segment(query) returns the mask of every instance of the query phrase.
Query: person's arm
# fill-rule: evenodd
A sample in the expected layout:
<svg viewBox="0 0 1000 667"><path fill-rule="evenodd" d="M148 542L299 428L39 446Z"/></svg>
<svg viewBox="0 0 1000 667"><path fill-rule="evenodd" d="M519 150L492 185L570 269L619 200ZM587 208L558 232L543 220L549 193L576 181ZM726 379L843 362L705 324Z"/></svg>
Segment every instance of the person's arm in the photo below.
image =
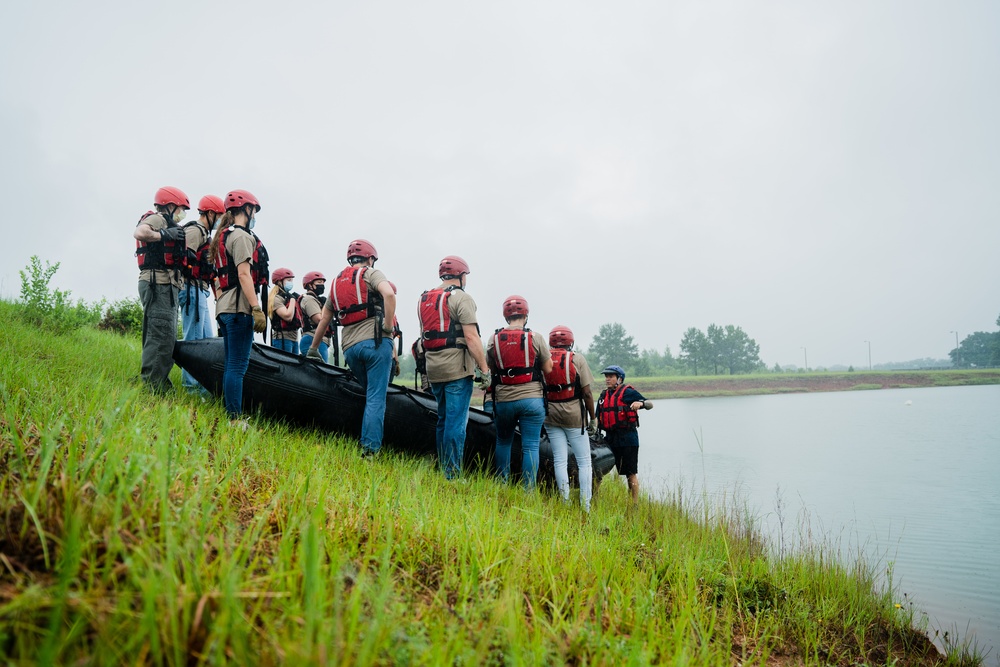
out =
<svg viewBox="0 0 1000 667"><path fill-rule="evenodd" d="M134 239L145 243L161 241L161 233L145 222L141 222L136 227L133 233Z"/></svg>
<svg viewBox="0 0 1000 667"><path fill-rule="evenodd" d="M594 397L589 384L582 387L583 398L589 419L591 420L595 419L596 414L595 409Z"/></svg>
<svg viewBox="0 0 1000 667"><path fill-rule="evenodd" d="M395 317L396 303L396 297L388 280L384 280L376 287L383 300L383 331L388 334L392 334L392 323Z"/></svg>
<svg viewBox="0 0 1000 667"><path fill-rule="evenodd" d="M489 374L489 369L482 341L478 331L477 324L462 324L463 335L468 349L479 369L485 375Z"/></svg>
<svg viewBox="0 0 1000 667"><path fill-rule="evenodd" d="M312 342L311 342L309 350L314 351L318 350L319 346L328 327L334 316L334 313L332 309L324 307L322 311L322 316L315 314L312 317L312 321L317 322L316 318L319 317L316 331Z"/></svg>
<svg viewBox="0 0 1000 667"><path fill-rule="evenodd" d="M289 322L293 319L295 311L294 305L295 303L294 298L288 297L283 306L275 307L275 311L283 321Z"/></svg>
<svg viewBox="0 0 1000 667"><path fill-rule="evenodd" d="M239 264L237 268L239 282L243 295L252 309L259 308L260 306L255 290L251 274L249 260Z"/></svg>
<svg viewBox="0 0 1000 667"><path fill-rule="evenodd" d="M633 389L628 391L632 399L630 402L630 408L636 411L640 409L650 410L653 409L653 402L645 398L638 392Z"/></svg>

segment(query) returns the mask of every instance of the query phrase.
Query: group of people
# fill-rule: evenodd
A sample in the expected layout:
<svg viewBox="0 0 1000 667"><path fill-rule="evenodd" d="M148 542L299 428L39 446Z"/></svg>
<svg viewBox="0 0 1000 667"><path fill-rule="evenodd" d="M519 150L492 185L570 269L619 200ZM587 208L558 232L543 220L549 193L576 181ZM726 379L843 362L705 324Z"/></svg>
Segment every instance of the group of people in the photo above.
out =
<svg viewBox="0 0 1000 667"><path fill-rule="evenodd" d="M397 347L396 288L376 265L379 256L373 244L360 238L347 245L347 265L333 280L328 296L324 296L327 279L319 270L306 273L302 281L303 295L295 292L295 274L288 268L277 268L268 276L268 254L254 230L261 203L247 190L233 190L223 198L207 194L198 202L198 219L182 225L191 203L178 187L162 187L154 195L154 209L141 216L134 233L140 275L138 290L143 310L141 379L156 392L168 391L179 315L185 341L213 336L207 301L214 295L216 319L224 344L223 395L231 425L247 429L242 407L243 379L248 367L254 332L264 333L271 319L271 345L328 363L331 348L339 363L338 349L367 394L360 441L362 458L372 458L381 451L387 388L394 373L398 374ZM557 485L563 498L569 500L568 454L571 450L578 464L581 505L589 511L592 494L590 439L600 428L613 452L619 474L626 476L633 500L637 499L638 410L654 407L632 386L624 384L625 372L617 365L603 369L606 387L595 404L591 388L593 377L585 356L573 350L574 334L566 325L552 328L547 339L527 327L529 308L526 298L513 294L501 304L506 326L493 332L484 346L478 324L476 303L466 290L470 267L461 257L450 255L438 264L439 285L422 293L418 303L420 334L412 349L437 404L436 442L439 465L447 479L461 478L469 408L476 379L490 394L496 430L495 460L500 477L509 481L514 430L520 428L522 450L521 473L523 486L533 489L537 478L539 445L543 426L552 445ZM206 391L184 370L181 383L190 391Z"/></svg>

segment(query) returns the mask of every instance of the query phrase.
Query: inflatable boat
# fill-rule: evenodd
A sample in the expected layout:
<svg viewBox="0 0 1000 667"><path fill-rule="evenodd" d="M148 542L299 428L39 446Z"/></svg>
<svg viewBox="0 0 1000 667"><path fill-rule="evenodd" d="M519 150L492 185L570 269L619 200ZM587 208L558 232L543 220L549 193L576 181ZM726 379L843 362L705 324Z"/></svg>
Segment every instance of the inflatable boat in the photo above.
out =
<svg viewBox="0 0 1000 667"><path fill-rule="evenodd" d="M266 416L355 437L360 436L365 399L365 392L350 370L271 347L253 343L248 371L244 377L243 406L248 413L259 412ZM391 383L387 389L383 444L387 447L417 455L436 456L437 405L433 395ZM174 350L174 360L214 395L221 397L224 366L223 338L215 337L196 341L177 341ZM470 408L464 456L465 469L492 471L495 431L491 414L476 408ZM591 442L591 452L594 475L598 481L614 467L614 458L609 448L601 443ZM539 479L541 484L554 483L554 471L551 445L543 432L539 454ZM521 452L519 435L516 434L511 458L512 476L520 475ZM575 483L577 466L574 456L569 453L569 476Z"/></svg>

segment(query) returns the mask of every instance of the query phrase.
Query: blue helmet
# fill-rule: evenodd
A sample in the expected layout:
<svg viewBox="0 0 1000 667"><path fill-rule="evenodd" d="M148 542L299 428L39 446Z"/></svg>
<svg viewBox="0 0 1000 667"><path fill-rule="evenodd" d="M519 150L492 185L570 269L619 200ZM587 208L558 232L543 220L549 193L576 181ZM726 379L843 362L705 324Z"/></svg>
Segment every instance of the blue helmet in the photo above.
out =
<svg viewBox="0 0 1000 667"><path fill-rule="evenodd" d="M602 371L602 375L608 375L613 374L617 375L620 381L624 381L625 377L625 372L623 368L617 365L611 365L607 367Z"/></svg>

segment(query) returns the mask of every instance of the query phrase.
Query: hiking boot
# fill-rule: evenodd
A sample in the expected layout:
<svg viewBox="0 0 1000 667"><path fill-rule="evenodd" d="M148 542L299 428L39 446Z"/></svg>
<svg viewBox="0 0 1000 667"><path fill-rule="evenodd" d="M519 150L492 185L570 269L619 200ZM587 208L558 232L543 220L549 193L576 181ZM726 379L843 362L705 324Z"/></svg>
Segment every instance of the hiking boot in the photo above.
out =
<svg viewBox="0 0 1000 667"><path fill-rule="evenodd" d="M381 450L363 449L361 453L361 458L364 460L373 460L378 458Z"/></svg>
<svg viewBox="0 0 1000 667"><path fill-rule="evenodd" d="M250 426L249 419L245 418L240 418L232 419L229 423L231 428L237 429L245 432L249 430Z"/></svg>

